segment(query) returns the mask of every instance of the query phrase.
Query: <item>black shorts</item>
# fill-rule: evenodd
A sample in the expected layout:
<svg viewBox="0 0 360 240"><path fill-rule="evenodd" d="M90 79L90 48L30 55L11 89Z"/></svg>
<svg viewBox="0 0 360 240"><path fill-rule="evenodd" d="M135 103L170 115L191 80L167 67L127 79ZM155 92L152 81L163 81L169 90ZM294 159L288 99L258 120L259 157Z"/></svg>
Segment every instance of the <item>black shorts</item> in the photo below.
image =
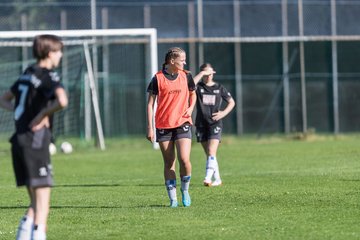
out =
<svg viewBox="0 0 360 240"><path fill-rule="evenodd" d="M220 142L221 138L222 128L220 125L211 125L213 126L203 127L198 127L196 128L196 132L197 142L203 142L207 141L211 139L218 139Z"/></svg>
<svg viewBox="0 0 360 240"><path fill-rule="evenodd" d="M183 138L187 138L192 139L191 126L189 123L184 123L184 124L178 127L169 129L156 129L156 141L159 142L170 141L174 141Z"/></svg>
<svg viewBox="0 0 360 240"><path fill-rule="evenodd" d="M12 145L11 149L12 153L13 165L17 186L27 186L36 188L37 187L51 187L53 184L52 169L49 150L49 146L51 138L51 133L48 128L44 128L35 132L28 132L21 134L14 134L10 140Z"/></svg>

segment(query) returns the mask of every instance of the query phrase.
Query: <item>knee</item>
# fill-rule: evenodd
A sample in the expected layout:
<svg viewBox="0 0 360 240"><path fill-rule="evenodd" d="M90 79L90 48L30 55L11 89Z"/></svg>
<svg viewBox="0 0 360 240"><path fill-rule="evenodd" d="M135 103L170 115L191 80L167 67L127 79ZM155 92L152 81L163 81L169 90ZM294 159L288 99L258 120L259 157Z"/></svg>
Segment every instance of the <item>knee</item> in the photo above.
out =
<svg viewBox="0 0 360 240"><path fill-rule="evenodd" d="M217 149L215 148L208 148L207 150L208 156L212 156L216 157Z"/></svg>
<svg viewBox="0 0 360 240"><path fill-rule="evenodd" d="M191 168L191 164L190 160L186 159L188 160L182 160L180 161L182 166L186 168Z"/></svg>

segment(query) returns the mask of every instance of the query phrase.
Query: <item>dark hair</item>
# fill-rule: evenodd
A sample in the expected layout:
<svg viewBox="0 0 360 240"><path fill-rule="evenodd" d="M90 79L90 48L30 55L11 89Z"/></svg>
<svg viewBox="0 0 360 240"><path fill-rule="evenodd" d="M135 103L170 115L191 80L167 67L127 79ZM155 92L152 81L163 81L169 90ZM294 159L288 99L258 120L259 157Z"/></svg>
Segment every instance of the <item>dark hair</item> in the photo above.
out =
<svg viewBox="0 0 360 240"><path fill-rule="evenodd" d="M165 67L165 65L169 63L171 59L173 59L179 57L181 53L185 52L182 48L178 47L173 47L169 49L168 50L165 56L165 60L162 66L163 70Z"/></svg>
<svg viewBox="0 0 360 240"><path fill-rule="evenodd" d="M200 66L200 71L202 71L206 69L204 68L211 67L212 69L212 65L209 63L205 63Z"/></svg>
<svg viewBox="0 0 360 240"><path fill-rule="evenodd" d="M48 57L49 52L62 50L63 46L63 44L60 37L59 37L55 35L43 34L45 35L39 35L34 38L33 45L33 55L38 61L44 59Z"/></svg>

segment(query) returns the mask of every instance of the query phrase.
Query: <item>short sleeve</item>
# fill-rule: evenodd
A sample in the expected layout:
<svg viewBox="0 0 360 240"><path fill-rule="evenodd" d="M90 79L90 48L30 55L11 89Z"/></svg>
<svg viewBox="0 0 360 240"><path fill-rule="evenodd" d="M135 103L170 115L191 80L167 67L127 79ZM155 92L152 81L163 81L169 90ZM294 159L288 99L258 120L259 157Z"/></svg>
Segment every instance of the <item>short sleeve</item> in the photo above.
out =
<svg viewBox="0 0 360 240"><path fill-rule="evenodd" d="M231 93L223 86L221 84L221 96L226 102L230 102L229 101L232 97Z"/></svg>
<svg viewBox="0 0 360 240"><path fill-rule="evenodd" d="M158 95L158 86L156 74L152 79L148 86L147 91L147 92L152 94L154 95Z"/></svg>
<svg viewBox="0 0 360 240"><path fill-rule="evenodd" d="M59 88L64 88L60 81L60 78L56 71L49 71L46 75L46 71L42 77L44 79L43 84L44 82L44 85L42 89L44 96L48 99L52 100L56 98L55 93L56 89Z"/></svg>
<svg viewBox="0 0 360 240"><path fill-rule="evenodd" d="M192 76L191 73L187 73L186 75L187 77L188 87L189 91L195 91L196 89L196 87Z"/></svg>

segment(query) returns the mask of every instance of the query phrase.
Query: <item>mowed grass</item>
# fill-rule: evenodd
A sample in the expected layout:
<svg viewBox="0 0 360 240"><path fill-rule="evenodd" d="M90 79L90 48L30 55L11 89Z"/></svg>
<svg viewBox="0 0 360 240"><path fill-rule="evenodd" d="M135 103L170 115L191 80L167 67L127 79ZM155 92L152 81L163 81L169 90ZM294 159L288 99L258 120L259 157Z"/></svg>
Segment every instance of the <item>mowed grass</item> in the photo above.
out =
<svg viewBox="0 0 360 240"><path fill-rule="evenodd" d="M229 136L223 138L218 154L224 186L209 189L202 185L205 169L205 158L200 145L194 142L191 155L193 170L190 193L192 198L192 206L188 208L180 207L173 209L168 207L168 198L164 187L162 158L160 151L152 149L151 145L143 138L116 139L107 140L107 151L101 151L84 142L73 140L75 152L69 155L59 153L53 157L56 187L53 188L49 220L48 240L64 239L260 239L360 239L360 135L355 135L335 136L316 136L300 141L281 136L275 137L265 137L259 140L250 136L240 138ZM28 201L24 188L15 189L9 146L5 141L0 146L0 239L14 239L18 222L26 208ZM178 187L178 196L180 201L180 187Z"/></svg>

